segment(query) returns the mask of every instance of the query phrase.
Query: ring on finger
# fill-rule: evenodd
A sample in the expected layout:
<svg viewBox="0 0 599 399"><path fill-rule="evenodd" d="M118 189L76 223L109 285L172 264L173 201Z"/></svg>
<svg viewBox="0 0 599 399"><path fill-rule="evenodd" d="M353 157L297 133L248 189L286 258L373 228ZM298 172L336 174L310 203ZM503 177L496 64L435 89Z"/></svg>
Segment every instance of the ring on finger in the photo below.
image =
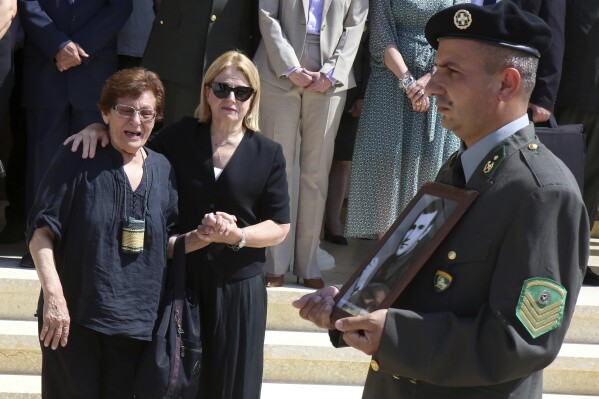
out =
<svg viewBox="0 0 599 399"><path fill-rule="evenodd" d="M421 89L418 93L421 95L419 96L424 96L425 93L424 90Z"/></svg>
<svg viewBox="0 0 599 399"><path fill-rule="evenodd" d="M421 101L417 101L416 104L417 105L421 105Z"/></svg>

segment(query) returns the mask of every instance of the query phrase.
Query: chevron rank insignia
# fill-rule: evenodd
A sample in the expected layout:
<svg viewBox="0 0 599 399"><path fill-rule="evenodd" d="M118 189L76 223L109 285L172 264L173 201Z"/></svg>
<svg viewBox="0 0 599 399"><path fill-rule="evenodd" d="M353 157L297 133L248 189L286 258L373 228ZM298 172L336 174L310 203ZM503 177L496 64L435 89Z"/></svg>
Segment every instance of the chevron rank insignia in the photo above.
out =
<svg viewBox="0 0 599 399"><path fill-rule="evenodd" d="M560 326L562 321L567 292L565 288L552 280L543 278L533 278L525 281L523 286L518 304L516 310L516 315L534 339Z"/></svg>

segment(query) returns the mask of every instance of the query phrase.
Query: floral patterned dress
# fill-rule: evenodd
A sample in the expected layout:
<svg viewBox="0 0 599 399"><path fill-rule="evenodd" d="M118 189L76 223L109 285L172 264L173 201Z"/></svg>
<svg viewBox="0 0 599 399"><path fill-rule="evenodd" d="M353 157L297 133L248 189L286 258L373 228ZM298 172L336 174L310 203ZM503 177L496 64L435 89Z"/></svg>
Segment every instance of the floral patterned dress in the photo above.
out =
<svg viewBox="0 0 599 399"><path fill-rule="evenodd" d="M374 238L389 228L424 182L433 180L443 163L459 147L459 139L441 126L441 117L438 113L435 99L431 97L431 108L425 113L414 112L410 102L404 92L399 88L398 79L384 64L384 50L390 44L394 44L402 55L407 66L416 79L431 71L434 64L435 52L425 40L424 28L427 21L434 13L461 1L447 0L378 0L370 2L371 28L370 44L371 60L371 73L365 96L365 101L356 138L352 165L345 235L349 237Z"/></svg>

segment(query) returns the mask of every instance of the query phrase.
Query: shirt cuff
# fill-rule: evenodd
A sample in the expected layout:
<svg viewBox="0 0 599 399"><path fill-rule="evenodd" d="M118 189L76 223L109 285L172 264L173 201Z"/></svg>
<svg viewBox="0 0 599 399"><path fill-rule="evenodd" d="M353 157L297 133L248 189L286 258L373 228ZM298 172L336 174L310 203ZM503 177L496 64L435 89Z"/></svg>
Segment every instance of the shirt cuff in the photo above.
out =
<svg viewBox="0 0 599 399"><path fill-rule="evenodd" d="M284 74L285 77L288 77L291 73L300 68L301 67L293 67L286 72Z"/></svg>
<svg viewBox="0 0 599 399"><path fill-rule="evenodd" d="M330 82L331 82L332 86L335 86L337 82L337 80L332 77L332 76L334 72L334 68L325 74L325 75Z"/></svg>

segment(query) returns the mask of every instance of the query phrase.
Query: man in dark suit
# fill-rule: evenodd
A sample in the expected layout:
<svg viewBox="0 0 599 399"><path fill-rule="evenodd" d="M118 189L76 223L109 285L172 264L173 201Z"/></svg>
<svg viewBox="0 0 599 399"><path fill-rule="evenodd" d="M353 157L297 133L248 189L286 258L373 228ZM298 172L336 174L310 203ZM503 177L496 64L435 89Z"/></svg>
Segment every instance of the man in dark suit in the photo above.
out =
<svg viewBox="0 0 599 399"><path fill-rule="evenodd" d="M165 86L167 98L163 122L165 126L178 120L185 116L192 116L199 103L201 86L205 69L221 54L230 50L238 50L252 58L260 40L258 24L258 0L161 0L143 58L142 65L158 73Z"/></svg>
<svg viewBox="0 0 599 399"><path fill-rule="evenodd" d="M599 2L595 0L573 0L567 2L565 39L566 43L561 82L558 93L556 115L559 123L566 124L583 123L586 139L586 155L585 164L583 198L589 214L592 229L599 204L599 163L596 159L599 155ZM588 270L585 279L585 284L599 285L599 276Z"/></svg>
<svg viewBox="0 0 599 399"><path fill-rule="evenodd" d="M31 203L38 185L54 154L66 137L91 123L103 121L96 105L103 83L116 69L117 62L116 47L116 35L132 10L131 0L62 0L58 1L44 0L19 0L19 15L27 36L24 54L24 69L23 104L27 110L28 161L27 188L27 209Z"/></svg>
<svg viewBox="0 0 599 399"><path fill-rule="evenodd" d="M23 91L23 105L26 109L27 137L26 210L30 209L38 186L56 151L68 135L75 133L91 123L103 121L96 105L104 82L117 69L116 38L119 30L132 11L132 0L19 0L18 5L19 16L27 37L24 52Z"/></svg>
<svg viewBox="0 0 599 399"><path fill-rule="evenodd" d="M24 240L25 220L24 199L22 193L25 163L24 154L25 150L23 117L19 103L21 84L22 51L16 49L22 45L22 31L17 15L17 0L0 0L0 131L5 127L9 130L12 143L5 168L0 164L0 177L6 175L5 189L7 198L9 202L4 211L6 224L0 233L0 244L11 244ZM9 124L5 120L10 113Z"/></svg>
<svg viewBox="0 0 599 399"><path fill-rule="evenodd" d="M426 87L427 95L435 95L443 126L455 133L462 141L459 151L450 157L437 176L438 182L458 185L457 174L464 174L465 188L478 191L479 196L391 307L364 315L341 319L332 324L329 319L336 288L328 287L293 302L301 316L329 329L333 345L347 344L373 356L364 391L364 398L408 397L465 399L494 398L541 399L543 370L557 357L572 317L589 255L588 218L576 180L565 165L538 140L527 115L529 99L533 89L538 58L550 45L550 29L540 18L523 11L511 2L505 1L488 7L461 4L444 9L430 18L425 29L426 40L436 49L436 71ZM439 284L437 276L444 272L451 284Z"/></svg>

